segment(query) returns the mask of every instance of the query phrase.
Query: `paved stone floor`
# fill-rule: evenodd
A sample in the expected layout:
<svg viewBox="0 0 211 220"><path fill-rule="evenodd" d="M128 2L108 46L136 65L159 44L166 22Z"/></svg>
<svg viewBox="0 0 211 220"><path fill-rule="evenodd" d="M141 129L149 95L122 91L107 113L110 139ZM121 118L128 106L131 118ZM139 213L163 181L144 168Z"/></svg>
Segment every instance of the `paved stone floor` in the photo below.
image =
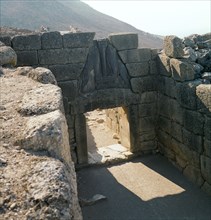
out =
<svg viewBox="0 0 211 220"><path fill-rule="evenodd" d="M102 167L91 167L82 169L77 172L78 182L79 197L88 199L92 197L96 194L101 194L107 197L107 199L90 206L84 206L82 209L84 220L152 220L211 220L211 197L206 194L196 186L190 182L173 166L163 156L157 155L149 155L134 159L132 161L112 166Z"/></svg>

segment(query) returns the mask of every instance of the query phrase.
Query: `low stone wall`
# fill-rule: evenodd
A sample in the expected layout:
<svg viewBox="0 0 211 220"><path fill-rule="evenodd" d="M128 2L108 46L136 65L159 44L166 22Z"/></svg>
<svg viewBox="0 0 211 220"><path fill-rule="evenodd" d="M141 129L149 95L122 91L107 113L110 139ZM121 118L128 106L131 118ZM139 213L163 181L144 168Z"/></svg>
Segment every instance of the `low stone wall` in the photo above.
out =
<svg viewBox="0 0 211 220"><path fill-rule="evenodd" d="M183 53L188 50L183 44L182 40L173 36L170 36L165 39L164 50L158 57L158 67L159 75L158 79L159 83L158 90L158 124L157 135L160 151L166 156L191 180L208 192L211 193L211 123L211 85L207 77L210 73L204 73L203 69L209 70L206 62L210 64L211 62L211 56L206 55L210 52L208 44L202 51L197 45L202 45L204 41L201 40L199 44L197 40L189 39L197 48L198 58L191 61L190 55ZM205 66L200 68L200 63L201 57L204 57ZM188 41L187 37L184 42L184 43Z"/></svg>
<svg viewBox="0 0 211 220"><path fill-rule="evenodd" d="M78 200L76 176L74 165L71 156L69 141L68 128L65 116L62 93L61 89L57 86L57 82L52 72L48 69L40 67L35 69L31 67L5 68L0 67L0 73L3 91L1 94L2 101L1 112L7 116L3 122L3 131L1 135L1 143L5 141L9 143L4 146L13 146L12 149L5 149L1 146L4 158L5 170L5 175L3 179L3 183L7 183L14 195L15 201L18 197L20 201L16 203L12 209L8 207L11 195L6 200L7 186L3 186L4 192L2 205L2 212L6 219L13 219L13 208L17 209L16 217L25 218L54 219L82 219L82 215ZM14 65L16 61L17 57L13 49L0 43L0 55L3 67ZM15 178L20 178L19 182L16 186L11 184L13 179L10 169L16 174ZM25 187L20 192L16 191L20 185ZM12 110L13 116L8 115ZM23 167L16 167L20 165L21 163ZM11 166L15 165L16 170ZM18 150L14 150L16 145ZM14 89L10 90L11 85ZM12 121L7 119L11 117Z"/></svg>

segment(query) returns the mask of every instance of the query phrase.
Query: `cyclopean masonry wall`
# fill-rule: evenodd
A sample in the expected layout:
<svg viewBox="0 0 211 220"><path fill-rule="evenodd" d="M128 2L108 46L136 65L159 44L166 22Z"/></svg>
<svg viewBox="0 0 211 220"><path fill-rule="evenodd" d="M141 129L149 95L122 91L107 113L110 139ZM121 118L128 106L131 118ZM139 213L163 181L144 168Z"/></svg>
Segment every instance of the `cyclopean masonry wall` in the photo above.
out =
<svg viewBox="0 0 211 220"><path fill-rule="evenodd" d="M99 108L109 108L122 107L126 110L130 128L130 151L135 152L149 152L156 151L158 146L160 151L166 155L170 160L182 170L185 175L209 192L211 191L211 128L211 103L210 98L211 88L210 81L210 35L187 38L183 42L178 38L170 36L165 39L165 52L158 54L157 50L145 48L137 48L138 43L137 34L111 34L108 39L94 40L94 33L69 33L49 32L41 35L23 36L17 36L12 39L12 46L17 53L19 65L30 65L47 67L53 72L62 90L72 150L76 150L78 163L87 163L86 127L84 113Z"/></svg>
<svg viewBox="0 0 211 220"><path fill-rule="evenodd" d="M130 34L110 35L109 39L93 40L95 33L69 33L49 32L41 35L21 36L17 36L12 39L12 46L18 56L18 65L27 65L47 67L53 72L59 85L62 89L66 115L69 129L70 143L73 151L76 150L78 163L86 163L88 158L87 152L86 133L86 126L84 113L98 108L107 109L121 106L127 109L130 128L130 150L133 152L149 152L155 149L157 145L155 139L156 107L157 96L155 79L156 77L155 51L150 49L137 49L138 45L138 39L137 34Z"/></svg>
<svg viewBox="0 0 211 220"><path fill-rule="evenodd" d="M205 44L203 38L199 39L200 36L195 35L182 41L181 39L173 36L166 37L164 41L164 51L158 57L159 84L158 91L158 123L157 136L160 150L166 156L191 180L211 194L211 87L209 75L211 71L210 67L211 63L210 44ZM193 47L188 47L187 42L192 43ZM191 51L191 54L184 54L187 50ZM203 49L200 49L200 45L204 45ZM202 65L203 58L204 68Z"/></svg>

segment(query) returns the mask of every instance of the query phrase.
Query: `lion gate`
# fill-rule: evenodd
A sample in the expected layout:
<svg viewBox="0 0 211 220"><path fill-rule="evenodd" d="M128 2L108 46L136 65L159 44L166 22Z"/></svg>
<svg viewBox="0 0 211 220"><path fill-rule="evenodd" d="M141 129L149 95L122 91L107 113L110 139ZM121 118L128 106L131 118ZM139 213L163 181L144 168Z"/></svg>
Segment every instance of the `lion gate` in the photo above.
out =
<svg viewBox="0 0 211 220"><path fill-rule="evenodd" d="M201 74L200 69L196 68L200 62L206 71L210 71L210 55L208 48L203 49L202 58L191 62L183 53L183 48L188 46L188 41L184 41L174 36L165 37L163 52L159 53L156 49L138 48L138 35L133 33L119 34L111 34L107 39L93 40L95 33L48 32L34 35L7 37L0 37L1 41L15 50L18 58L18 66L46 67L52 71L63 93L65 112L68 124L70 144L72 151L76 152L78 164L87 163L86 123L84 113L100 108L105 109L117 107L123 107L126 112L130 126L130 152L149 153L157 150L170 160L191 180L203 188L206 192L211 192L211 88L210 83L204 83L203 78L209 76L209 73ZM206 41L210 39L210 35L200 36L200 41ZM208 62L202 63L206 57Z"/></svg>
<svg viewBox="0 0 211 220"><path fill-rule="evenodd" d="M95 33L46 32L39 35L17 36L12 39L12 47L16 51L18 58L18 66L40 66L48 68L53 72L63 93L65 112L68 124L70 143L73 153L76 152L78 164L87 163L88 160L86 130L86 122L84 113L94 110L98 108L103 109L118 107L124 107L127 113L127 116L130 127L130 152L149 152L157 148L155 129L157 112L157 90L156 86L157 82L157 71L155 59L157 56L157 50L145 48L138 48L138 35L133 33L119 34L112 34L106 39L93 40Z"/></svg>

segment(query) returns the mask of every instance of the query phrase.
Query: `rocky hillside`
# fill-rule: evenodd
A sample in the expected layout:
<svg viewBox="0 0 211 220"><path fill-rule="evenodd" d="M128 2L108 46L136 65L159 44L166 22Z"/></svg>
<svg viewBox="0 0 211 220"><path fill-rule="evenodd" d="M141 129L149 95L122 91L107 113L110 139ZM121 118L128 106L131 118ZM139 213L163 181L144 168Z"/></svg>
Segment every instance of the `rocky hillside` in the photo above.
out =
<svg viewBox="0 0 211 220"><path fill-rule="evenodd" d="M141 47L147 47L162 48L162 39L155 35L147 33L143 31L139 30L132 26L124 22L118 20L112 17L106 15L95 10L86 4L78 0L72 1L61 1L57 0L47 1L29 1L25 0L21 1L16 1L10 0L6 1L0 0L1 8L0 6L1 18L1 26L7 26L11 27L24 28L32 30L36 30L40 28L41 25L46 26L50 28L50 30L69 30L71 26L77 28L81 31L92 31L96 32L96 37L107 37L109 33L116 32L134 32L139 34L139 41Z"/></svg>

